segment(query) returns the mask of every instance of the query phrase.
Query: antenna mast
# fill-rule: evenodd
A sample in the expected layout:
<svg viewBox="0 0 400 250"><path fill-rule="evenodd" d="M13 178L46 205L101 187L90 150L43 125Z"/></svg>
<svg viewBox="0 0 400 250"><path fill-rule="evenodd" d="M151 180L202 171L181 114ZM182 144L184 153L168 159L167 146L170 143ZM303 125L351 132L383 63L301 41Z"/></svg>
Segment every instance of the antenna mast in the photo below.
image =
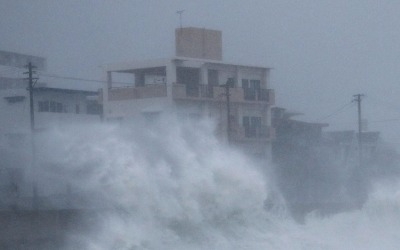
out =
<svg viewBox="0 0 400 250"><path fill-rule="evenodd" d="M175 13L179 15L180 27L182 30L182 15L185 10L177 10L179 11L175 11L177 12Z"/></svg>

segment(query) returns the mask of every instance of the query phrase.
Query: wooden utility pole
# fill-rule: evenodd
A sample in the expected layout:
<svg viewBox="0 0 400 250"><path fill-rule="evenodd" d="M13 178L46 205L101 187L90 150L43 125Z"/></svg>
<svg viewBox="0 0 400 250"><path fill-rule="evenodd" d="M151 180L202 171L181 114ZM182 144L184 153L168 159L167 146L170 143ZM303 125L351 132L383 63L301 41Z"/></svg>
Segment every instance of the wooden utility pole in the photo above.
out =
<svg viewBox="0 0 400 250"><path fill-rule="evenodd" d="M28 79L27 77L28 82L28 86L27 90L29 91L30 107L30 124L31 132L33 135L34 129L34 105L33 96L34 80L37 80L37 78L34 78L33 75L35 73L33 70L34 67L30 61L28 65L27 64L28 70L29 71L24 73L24 74L28 74Z"/></svg>
<svg viewBox="0 0 400 250"><path fill-rule="evenodd" d="M32 208L34 209L38 209L38 202L37 183L35 169L36 160L35 143L35 137L34 132L35 134L34 105L34 101L33 94L34 86L36 82L38 78L34 78L33 75L35 72L32 70L36 67L35 66L34 67L30 61L28 65L27 64L28 72L23 73L28 75L28 87L27 89L29 93L30 109L30 122L31 138L32 160L31 160L33 175L33 193ZM35 79L35 83L34 82Z"/></svg>
<svg viewBox="0 0 400 250"><path fill-rule="evenodd" d="M226 103L227 107L227 139L229 145L231 141L231 127L230 110L230 87L233 86L234 83L233 83L232 79L228 79L225 85L224 84L225 88Z"/></svg>
<svg viewBox="0 0 400 250"><path fill-rule="evenodd" d="M226 94L227 110L227 139L229 145L230 143L231 135L231 131L230 114L230 91L229 93L230 85L228 80L225 86L226 92Z"/></svg>
<svg viewBox="0 0 400 250"><path fill-rule="evenodd" d="M358 106L358 142L359 160L359 165L361 168L362 164L362 158L363 160L362 153L362 120L361 111L361 103L362 97L365 95L361 94L357 94L352 96L354 97L353 101L357 102Z"/></svg>

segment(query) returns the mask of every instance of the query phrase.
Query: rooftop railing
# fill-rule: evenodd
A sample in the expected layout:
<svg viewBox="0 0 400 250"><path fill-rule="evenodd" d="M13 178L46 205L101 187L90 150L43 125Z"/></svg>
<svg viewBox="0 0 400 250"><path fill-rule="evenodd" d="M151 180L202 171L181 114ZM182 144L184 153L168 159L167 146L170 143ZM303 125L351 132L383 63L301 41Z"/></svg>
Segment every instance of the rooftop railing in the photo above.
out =
<svg viewBox="0 0 400 250"><path fill-rule="evenodd" d="M155 85L151 85L140 87L130 87L112 88L108 90L108 97L109 101L123 100L138 99L150 98L165 97L167 96L167 88L165 84L153 84Z"/></svg>

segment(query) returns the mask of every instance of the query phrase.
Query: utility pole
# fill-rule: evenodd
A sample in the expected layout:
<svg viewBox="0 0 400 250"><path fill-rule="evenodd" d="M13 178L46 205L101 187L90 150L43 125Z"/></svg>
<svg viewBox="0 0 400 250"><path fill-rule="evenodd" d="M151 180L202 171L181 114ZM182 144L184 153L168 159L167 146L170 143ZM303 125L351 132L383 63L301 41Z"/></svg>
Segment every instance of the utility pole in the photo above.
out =
<svg viewBox="0 0 400 250"><path fill-rule="evenodd" d="M230 89L231 85L233 85L232 79L228 79L225 85L225 91L227 107L227 140L229 145L231 141L231 127L230 110Z"/></svg>
<svg viewBox="0 0 400 250"><path fill-rule="evenodd" d="M361 110L361 103L362 97L365 95L361 94L357 94L352 96L354 97L353 101L357 102L358 106L358 142L359 160L359 166L362 167L362 129Z"/></svg>
<svg viewBox="0 0 400 250"><path fill-rule="evenodd" d="M33 75L35 72L32 70L36 67L34 66L33 66L31 62L30 61L28 65L27 64L28 72L24 72L24 74L28 74L28 86L27 90L29 91L30 107L30 122L31 138L32 160L31 160L33 175L33 193L32 208L34 209L38 209L38 202L37 183L35 169L36 160L35 143L34 139L35 137L34 132L35 134L34 112L34 105L33 94L34 86L36 82L38 78L34 78ZM34 82L35 79L35 83Z"/></svg>
<svg viewBox="0 0 400 250"><path fill-rule="evenodd" d="M34 83L33 81L38 79L39 78L34 78L33 75L35 73L32 69L36 67L34 66L33 66L31 62L29 62L28 66L27 64L28 70L29 71L24 73L24 74L28 74L28 79L27 77L28 82L28 86L27 90L29 91L30 107L30 124L31 132L33 135L34 131L34 108L33 93Z"/></svg>

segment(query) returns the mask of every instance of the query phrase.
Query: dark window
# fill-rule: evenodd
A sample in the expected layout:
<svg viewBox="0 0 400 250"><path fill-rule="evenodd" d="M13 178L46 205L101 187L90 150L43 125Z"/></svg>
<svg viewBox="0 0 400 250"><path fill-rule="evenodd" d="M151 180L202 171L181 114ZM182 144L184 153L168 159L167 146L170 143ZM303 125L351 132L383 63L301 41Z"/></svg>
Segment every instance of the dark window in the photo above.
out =
<svg viewBox="0 0 400 250"><path fill-rule="evenodd" d="M95 114L97 115L102 113L102 106L96 103L91 103L87 104L87 114Z"/></svg>
<svg viewBox="0 0 400 250"><path fill-rule="evenodd" d="M232 88L235 86L235 78L230 77L229 79L228 77L226 84L230 85L228 86Z"/></svg>
<svg viewBox="0 0 400 250"><path fill-rule="evenodd" d="M63 112L63 105L60 103L56 103L56 112L61 113Z"/></svg>
<svg viewBox="0 0 400 250"><path fill-rule="evenodd" d="M49 112L49 101L39 101L38 104L38 112Z"/></svg>
<svg viewBox="0 0 400 250"><path fill-rule="evenodd" d="M50 104L50 112L56 112L56 105L57 107L56 102L52 101L51 101Z"/></svg>
<svg viewBox="0 0 400 250"><path fill-rule="evenodd" d="M79 104L76 104L75 109L75 113L78 114L80 113L80 108Z"/></svg>
<svg viewBox="0 0 400 250"><path fill-rule="evenodd" d="M38 104L38 112L54 112L59 113L66 112L66 110L63 104L58 102L50 101L39 101Z"/></svg>
<svg viewBox="0 0 400 250"><path fill-rule="evenodd" d="M242 79L242 87L245 88L249 88L249 80L247 79Z"/></svg>
<svg viewBox="0 0 400 250"><path fill-rule="evenodd" d="M9 97L4 97L7 101L9 103L15 103L24 101L25 97L26 96L7 96Z"/></svg>
<svg viewBox="0 0 400 250"><path fill-rule="evenodd" d="M218 77L218 71L216 70L209 69L208 72L208 84L214 86L218 86L219 82Z"/></svg>
<svg viewBox="0 0 400 250"><path fill-rule="evenodd" d="M252 88L258 90L261 88L261 84L260 80L250 80L250 88Z"/></svg>
<svg viewBox="0 0 400 250"><path fill-rule="evenodd" d="M257 97L260 96L261 88L261 81L259 80L254 80L242 79L242 87L244 90L244 98L247 100L256 100Z"/></svg>
<svg viewBox="0 0 400 250"><path fill-rule="evenodd" d="M176 73L177 71L177 83L186 85L186 95L189 96L198 97L199 95L200 72L197 68L182 67L178 67Z"/></svg>
<svg viewBox="0 0 400 250"><path fill-rule="evenodd" d="M243 126L245 130L245 136L248 137L258 137L259 132L261 129L262 128L261 117L257 117L253 116L252 117L248 116L244 116L243 119Z"/></svg>

